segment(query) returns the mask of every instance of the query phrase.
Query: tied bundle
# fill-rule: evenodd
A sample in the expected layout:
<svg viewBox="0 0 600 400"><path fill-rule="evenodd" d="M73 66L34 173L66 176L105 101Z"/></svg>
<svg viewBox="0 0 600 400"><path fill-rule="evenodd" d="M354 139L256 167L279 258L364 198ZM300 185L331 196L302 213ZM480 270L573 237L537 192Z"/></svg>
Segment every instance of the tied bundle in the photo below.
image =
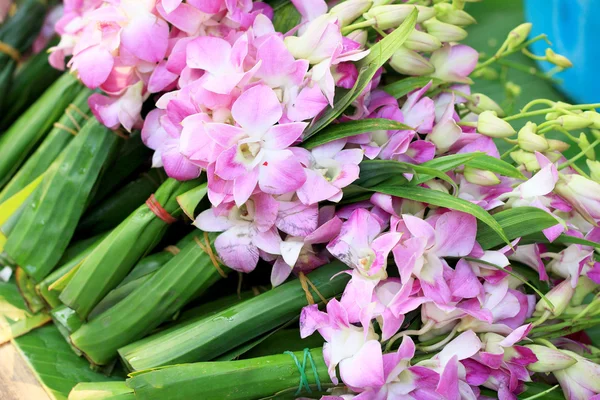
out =
<svg viewBox="0 0 600 400"><path fill-rule="evenodd" d="M600 142L599 104L575 105L543 99L532 100L518 113L471 89L473 79L498 77L496 68L514 65L505 58L517 52L565 69L571 61L549 49L541 57L526 50L545 36L529 38L530 24L515 27L491 57L461 43L473 21L465 1L386 2L347 0L332 6L321 0L301 0L272 6L261 2L147 1L69 2L57 28L61 40L50 49L52 66L70 69L0 139L0 149L10 149L0 200L0 222L6 238L4 261L17 267L16 280L31 309L51 318L77 354L86 357L95 368L108 373L118 361L131 373L125 382L79 384L70 398L157 399L167 398L252 399L278 395L319 397L326 399L457 399L537 397L563 392L567 399L588 399L600 396L598 348L574 333L599 325L600 261L600 168L594 149ZM26 128L26 119L40 116L36 130ZM79 163L92 166L83 177L76 173ZM58 97L69 88L74 88L69 100ZM518 90L513 83L505 88L516 97ZM526 68L533 76L552 77ZM543 115L544 123L528 120ZM60 111L47 106L55 100Z"/></svg>

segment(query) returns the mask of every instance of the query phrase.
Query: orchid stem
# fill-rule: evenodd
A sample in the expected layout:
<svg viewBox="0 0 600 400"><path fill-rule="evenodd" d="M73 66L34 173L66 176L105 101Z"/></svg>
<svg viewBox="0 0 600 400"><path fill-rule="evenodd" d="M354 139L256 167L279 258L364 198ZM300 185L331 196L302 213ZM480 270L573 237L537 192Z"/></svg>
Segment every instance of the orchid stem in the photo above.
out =
<svg viewBox="0 0 600 400"><path fill-rule="evenodd" d="M600 139L595 140L595 141L585 148L579 153L566 162L558 166L558 170L561 170L572 165L574 163L579 159L584 156L589 150L594 149L599 143L600 145Z"/></svg>
<svg viewBox="0 0 600 400"><path fill-rule="evenodd" d="M458 331L458 325L455 325L451 332L442 340L440 342L427 346L419 347L419 350L428 353L436 350L443 346L453 339L456 335Z"/></svg>
<svg viewBox="0 0 600 400"><path fill-rule="evenodd" d="M376 19L371 19L350 25L349 25L341 29L342 34L345 35L357 29L366 28L374 25L376 21L374 20Z"/></svg>
<svg viewBox="0 0 600 400"><path fill-rule="evenodd" d="M525 42L511 50L504 52L504 50L507 46L506 40L501 47L496 53L496 54L488 59L482 63L476 66L475 71L488 66L492 64L498 60L507 56L513 54L526 48L530 45L540 40L546 40L546 34L541 34L530 40Z"/></svg>
<svg viewBox="0 0 600 400"><path fill-rule="evenodd" d="M395 341L404 336L415 335L421 335L428 332L433 326L434 322L430 319L421 329L417 330L408 330L400 332L391 338L388 342L386 346L386 352L391 350L391 348Z"/></svg>

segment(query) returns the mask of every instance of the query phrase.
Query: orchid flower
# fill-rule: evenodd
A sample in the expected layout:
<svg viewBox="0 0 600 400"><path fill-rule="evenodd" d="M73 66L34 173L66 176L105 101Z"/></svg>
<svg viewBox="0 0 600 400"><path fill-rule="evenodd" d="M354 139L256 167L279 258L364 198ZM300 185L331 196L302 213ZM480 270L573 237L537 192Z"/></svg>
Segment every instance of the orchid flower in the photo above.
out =
<svg viewBox="0 0 600 400"><path fill-rule="evenodd" d="M331 254L347 265L359 271L365 276L377 279L386 278L387 257L390 251L400 241L401 234L394 232L385 233L381 234L382 227L379 221L368 210L358 209L352 213L347 221L343 224L339 236L332 240L327 247Z"/></svg>
<svg viewBox="0 0 600 400"><path fill-rule="evenodd" d="M224 203L219 206L204 211L194 220L194 225L203 231L212 232L222 232L215 241L215 247L219 256L227 266L241 272L250 272L255 268L259 258L259 250L272 254L280 254L280 237L275 226L278 209L278 202L268 194L261 193L252 196L244 204L239 207L232 203Z"/></svg>
<svg viewBox="0 0 600 400"><path fill-rule="evenodd" d="M233 104L231 112L232 118L241 126L235 126L222 123L206 123L202 125L210 138L225 150L216 158L215 174L225 180L233 181L233 194L236 204L242 205L258 185L264 193L275 194L282 194L294 191L300 187L306 179L303 169L300 163L288 149L301 135L307 123L300 122L275 125L282 115L281 105L272 89L265 85L257 85L244 92Z"/></svg>
<svg viewBox="0 0 600 400"><path fill-rule="evenodd" d="M359 149L344 149L347 141L340 139L314 148L310 152L301 148L293 148L292 150L295 156L305 168L306 180L302 186L296 190L300 200L306 204L314 204L326 200L336 202L342 199L342 189L358 179L359 173L359 165L363 157L363 151Z"/></svg>
<svg viewBox="0 0 600 400"><path fill-rule="evenodd" d="M393 249L394 259L399 270L402 282L407 282L410 277L414 275L420 280L424 295L440 305L449 304L451 296L450 289L444 277L446 269L450 269L442 257L460 257L467 256L472 250L475 244L476 226L476 219L470 215L454 211L449 212L428 220L424 220L410 215L403 215L403 224L398 229L407 234L402 242Z"/></svg>
<svg viewBox="0 0 600 400"><path fill-rule="evenodd" d="M327 303L327 313L318 310L318 305L314 304L303 308L300 319L300 329L301 337L305 338L317 330L326 341L323 347L323 354L328 367L329 374L332 381L337 385L338 381L335 370L339 363L341 369L347 364L352 365L356 358L364 359L365 353L361 351L365 345L369 349L381 349L377 335L371 325L360 328L349 323L347 311L335 298Z"/></svg>

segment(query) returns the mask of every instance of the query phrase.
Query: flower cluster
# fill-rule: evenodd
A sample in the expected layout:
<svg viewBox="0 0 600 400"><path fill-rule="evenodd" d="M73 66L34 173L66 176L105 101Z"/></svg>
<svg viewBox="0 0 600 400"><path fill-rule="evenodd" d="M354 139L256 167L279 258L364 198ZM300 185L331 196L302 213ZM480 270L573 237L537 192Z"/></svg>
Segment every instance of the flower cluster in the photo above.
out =
<svg viewBox="0 0 600 400"><path fill-rule="evenodd" d="M99 88L109 96L94 94L89 102L95 114L107 127L141 128L144 143L154 151L153 164L180 181L196 178L205 171L211 207L198 215L193 224L203 231L220 232L214 246L226 266L245 273L254 270L261 259L272 266L271 283L276 287L293 274L306 273L336 259L346 264L352 277L340 300L330 299L325 313L314 304L303 309L300 324L303 338L318 331L326 342L322 351L334 384L341 380L348 389L339 399L480 399L482 387L496 391L500 399L517 399L534 372L552 372L570 398L581 399L600 393L600 388L575 376L585 365L597 377L599 368L564 342L531 344L527 336L553 330L546 323L567 314L582 318L596 315L583 298L600 288L600 266L593 246L600 241L600 166L591 156L589 177L562 154L567 144L543 136L552 128L564 133L589 127L600 138L600 118L596 112L553 102L542 125L528 123L516 133L500 106L484 95L471 92L469 75L478 67L478 52L457 42L467 36L463 27L475 22L459 5L441 1L431 7L418 6L417 26L392 56L387 69L403 75L432 77L428 83L394 96L393 84L385 87L386 70L380 69L335 123L367 122L372 119L394 121L399 128L368 131L324 141L313 147L302 143L307 130L333 105L336 95L360 82L357 64L376 42L366 29L373 26L382 38L399 26L416 7L409 4L382 4L368 0L347 0L330 9L322 0L294 1L303 21L286 34L275 31L269 6L252 1L182 0L66 1L65 14L57 26L63 38L50 57L60 67L66 55L73 55L68 64L88 87ZM551 216L541 238L512 237L513 242L486 247L478 237L478 225L469 205L482 214L533 206ZM404 172L393 177L395 183L446 195L463 205L458 208L375 193L379 181L370 181L360 169L378 162L402 166ZM539 296L516 271L525 269L551 288L545 296ZM524 44L527 25L512 31L502 48L511 51ZM467 158L441 171L431 167L470 154L487 158L471 165ZM156 107L141 121L142 103L156 92ZM517 147L501 156L494 139L505 139ZM577 142L585 156L594 152L584 133ZM358 180L360 202L349 195ZM518 167L502 161L509 154Z"/></svg>
<svg viewBox="0 0 600 400"><path fill-rule="evenodd" d="M258 15L265 16L273 15L271 10L265 3L246 1L189 1L125 0L115 1L93 0L66 0L63 15L56 24L56 30L61 36L60 43L51 49L50 63L57 68L64 69L64 57L71 56L67 65L72 71L76 71L83 83L90 88L100 88L106 95L96 94L90 98L90 106L97 118L107 126L115 129L121 126L128 130L142 126L141 111L143 102L152 94L171 90L179 85L182 79L186 83L193 71L185 70L187 44L200 37L209 36L233 38L249 29Z"/></svg>

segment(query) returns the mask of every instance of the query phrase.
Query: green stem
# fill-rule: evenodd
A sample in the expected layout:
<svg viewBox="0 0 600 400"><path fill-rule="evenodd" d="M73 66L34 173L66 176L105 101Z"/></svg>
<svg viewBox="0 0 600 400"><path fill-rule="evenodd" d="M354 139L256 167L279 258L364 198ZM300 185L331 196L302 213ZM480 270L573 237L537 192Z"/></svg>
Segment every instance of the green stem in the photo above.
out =
<svg viewBox="0 0 600 400"><path fill-rule="evenodd" d="M492 64L496 61L509 55L513 54L526 48L530 45L540 40L546 40L546 34L541 34L530 40L525 42L511 50L505 52L503 51L507 46L507 42L504 43L495 55L490 58L477 66L475 69L475 71L488 66Z"/></svg>
<svg viewBox="0 0 600 400"><path fill-rule="evenodd" d="M541 72L534 67L530 67L523 64L518 63L506 60L501 59L498 60L498 64L517 70L548 81L554 83L558 83L558 80L551 77L546 74Z"/></svg>
<svg viewBox="0 0 600 400"><path fill-rule="evenodd" d="M590 104L585 104L566 106L558 108L550 108L532 111L528 112L523 112L509 116L504 118L505 121L509 121L517 119L530 117L532 116L543 115L550 112L564 110L573 110L594 109L600 107L600 103L594 103ZM539 102L535 100L536 104L540 104L543 99L539 99L538 98ZM524 111L527 109L524 107Z"/></svg>
<svg viewBox="0 0 600 400"><path fill-rule="evenodd" d="M595 140L595 141L585 148L579 153L566 162L560 165L559 164L558 170L561 170L572 165L573 164L582 157L585 156L586 152L594 148L599 144L600 144L600 139Z"/></svg>
<svg viewBox="0 0 600 400"><path fill-rule="evenodd" d="M525 48L521 50L522 53L532 59L539 61L547 61L547 57L543 56L538 56L532 53Z"/></svg>
<svg viewBox="0 0 600 400"><path fill-rule="evenodd" d="M357 29L366 28L372 26L376 23L376 19L370 19L368 20L349 25L341 29L342 34L345 35Z"/></svg>

